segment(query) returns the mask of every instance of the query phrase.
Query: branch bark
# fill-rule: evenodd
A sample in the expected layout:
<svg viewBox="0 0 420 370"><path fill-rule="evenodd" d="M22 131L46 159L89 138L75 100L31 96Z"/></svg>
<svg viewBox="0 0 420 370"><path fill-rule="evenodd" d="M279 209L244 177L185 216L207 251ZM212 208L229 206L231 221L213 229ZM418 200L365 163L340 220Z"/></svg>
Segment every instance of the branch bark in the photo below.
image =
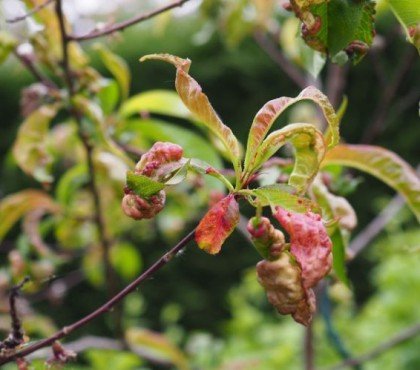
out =
<svg viewBox="0 0 420 370"><path fill-rule="evenodd" d="M152 18L171 9L182 6L182 5L190 0L179 0L171 3L163 7L157 9L148 13L136 16L130 19L108 26L101 30L94 30L84 35L68 35L69 40L79 41L83 41L93 39L107 35L119 31L123 30L128 27Z"/></svg>
<svg viewBox="0 0 420 370"><path fill-rule="evenodd" d="M163 255L159 259L137 278L104 304L89 314L77 321L63 328L51 336L35 343L27 347L22 350L12 354L8 354L0 358L0 365L3 365L20 357L24 357L40 349L51 345L56 341L66 336L100 316L108 312L117 304L125 298L129 294L135 290L142 282L152 276L174 258L178 252L184 249L189 242L194 239L195 229L194 229L177 244Z"/></svg>

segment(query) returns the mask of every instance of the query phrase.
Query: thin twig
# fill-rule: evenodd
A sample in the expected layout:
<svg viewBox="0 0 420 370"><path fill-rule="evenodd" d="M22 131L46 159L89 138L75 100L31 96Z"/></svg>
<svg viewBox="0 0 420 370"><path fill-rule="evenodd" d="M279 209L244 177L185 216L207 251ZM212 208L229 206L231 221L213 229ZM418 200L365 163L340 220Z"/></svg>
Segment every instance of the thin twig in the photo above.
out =
<svg viewBox="0 0 420 370"><path fill-rule="evenodd" d="M159 259L137 278L104 304L86 316L70 325L66 326L51 336L41 340L13 354L9 354L3 357L0 357L0 365L6 364L18 357L24 357L42 348L49 346L55 342L87 324L98 317L108 312L118 303L124 299L127 295L136 290L137 287L145 280L152 276L174 258L177 254L179 252L184 249L189 242L194 238L195 228L177 244L163 255Z"/></svg>
<svg viewBox="0 0 420 370"><path fill-rule="evenodd" d="M342 66L337 65L332 63L329 63L328 67L326 87L327 95L333 107L337 109L339 105L342 100L342 96L347 82L347 74L349 69L348 65Z"/></svg>
<svg viewBox="0 0 420 370"><path fill-rule="evenodd" d="M22 327L22 323L19 317L18 311L16 305L16 300L19 294L22 287L29 281L29 277L25 277L20 283L12 287L9 294L9 301L11 324L11 331L7 338L4 341L0 342L0 349L12 349L20 345L24 342L24 332Z"/></svg>
<svg viewBox="0 0 420 370"><path fill-rule="evenodd" d="M339 364L338 364L327 369L330 370L337 370L352 366L359 365L375 358L394 347L420 334L420 323L415 324L415 325L405 329L388 340L378 345L378 346L362 355L353 358L347 359Z"/></svg>
<svg viewBox="0 0 420 370"><path fill-rule="evenodd" d="M44 8L56 0L48 0L36 6L24 15L20 16L10 19L6 19L6 22L9 23L15 23L21 21L22 21L36 13Z"/></svg>
<svg viewBox="0 0 420 370"><path fill-rule="evenodd" d="M304 356L305 370L314 370L314 358L313 329L312 323L309 323L307 327L305 328L304 343Z"/></svg>
<svg viewBox="0 0 420 370"><path fill-rule="evenodd" d="M371 143L382 131L388 114L388 110L399 88L404 81L407 74L410 70L417 58L417 52L411 47L401 59L402 61L391 82L388 84L381 97L378 104L373 117L372 122L367 128L364 133L361 140L362 143Z"/></svg>
<svg viewBox="0 0 420 370"><path fill-rule="evenodd" d="M50 88L57 89L57 87L54 82L50 80L41 73L32 61L31 58L25 55L20 53L15 49L14 48L13 53L16 57L26 68L34 77L37 80L46 86Z"/></svg>
<svg viewBox="0 0 420 370"><path fill-rule="evenodd" d="M111 242L107 234L106 226L102 207L100 199L100 193L95 170L93 156L94 149L89 139L82 129L80 113L72 106L70 111L77 123L79 128L79 136L86 152L89 173L90 177L89 186L94 202L95 216L95 222L97 226L102 249L103 260L105 268L105 273L109 295L110 296L114 295L117 290L116 284L117 280L116 275L110 260L110 252ZM65 22L61 0L56 0L56 5L55 9L59 21L59 25L62 43L62 63L70 98L75 94L75 90L70 68L68 47L70 41L65 28ZM119 320L117 316L116 327L119 328Z"/></svg>
<svg viewBox="0 0 420 370"><path fill-rule="evenodd" d="M253 37L262 50L264 50L267 54L286 74L296 85L302 89L308 85L304 75L287 59L277 47L273 40L268 36L261 32L255 32Z"/></svg>
<svg viewBox="0 0 420 370"><path fill-rule="evenodd" d="M96 38L104 36L119 31L123 30L128 27L152 18L171 9L182 6L182 5L190 0L178 0L165 6L145 14L139 15L127 20L111 25L100 30L94 30L84 35L68 35L69 40L82 41Z"/></svg>

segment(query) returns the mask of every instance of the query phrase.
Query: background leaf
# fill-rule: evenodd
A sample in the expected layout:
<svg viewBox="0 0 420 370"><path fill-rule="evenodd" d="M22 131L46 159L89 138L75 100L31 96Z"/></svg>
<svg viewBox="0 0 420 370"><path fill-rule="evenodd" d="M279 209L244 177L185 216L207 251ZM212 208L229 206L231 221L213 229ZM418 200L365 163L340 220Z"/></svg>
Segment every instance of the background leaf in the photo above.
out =
<svg viewBox="0 0 420 370"><path fill-rule="evenodd" d="M324 166L330 164L335 164L352 167L368 173L376 177L391 187L403 196L420 222L420 180L412 167L396 154L386 149L380 147L367 145L358 145L342 144L327 153L322 163Z"/></svg>

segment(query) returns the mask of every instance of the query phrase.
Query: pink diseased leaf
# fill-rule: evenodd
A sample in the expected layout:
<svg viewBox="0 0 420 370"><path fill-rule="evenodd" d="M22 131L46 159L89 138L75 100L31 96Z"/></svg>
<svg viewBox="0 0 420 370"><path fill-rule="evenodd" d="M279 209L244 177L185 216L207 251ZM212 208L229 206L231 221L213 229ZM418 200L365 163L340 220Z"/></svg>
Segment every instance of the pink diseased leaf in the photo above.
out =
<svg viewBox="0 0 420 370"><path fill-rule="evenodd" d="M262 142L276 120L288 107L297 102L304 100L311 100L320 106L329 126L329 137L328 146L333 147L338 143L339 137L339 119L334 110L327 97L314 87L310 86L302 91L296 98L282 97L267 102L260 110L255 117L251 127L248 139L245 161L245 168L248 169L252 164Z"/></svg>
<svg viewBox="0 0 420 370"><path fill-rule="evenodd" d="M197 119L209 129L221 142L226 153L236 169L239 170L240 166L241 151L239 143L230 128L223 123L209 101L207 96L203 93L201 88L197 81L192 78L188 73L191 62L187 59L183 59L169 54L153 54L141 58L141 61L153 59L165 61L174 65L177 68L175 85L178 93L181 99L185 105Z"/></svg>
<svg viewBox="0 0 420 370"><path fill-rule="evenodd" d="M291 213L279 207L274 215L281 225L287 232L290 236L290 240L291 246L290 251L300 265L302 270L302 284L305 289L313 287L330 271L332 264L332 243L323 224L320 216L311 212L305 214Z"/></svg>
<svg viewBox="0 0 420 370"><path fill-rule="evenodd" d="M342 144L329 151L322 162L323 166L333 164L352 167L370 174L376 177L391 187L402 195L417 218L420 222L420 180L412 167L396 154L383 148L377 146L363 145L354 145Z"/></svg>
<svg viewBox="0 0 420 370"><path fill-rule="evenodd" d="M195 233L195 239L200 248L211 254L217 254L220 250L224 242L233 231L238 223L239 221L239 209L238 204L233 195L232 194L225 197L214 205L206 214L201 221L198 226Z"/></svg>

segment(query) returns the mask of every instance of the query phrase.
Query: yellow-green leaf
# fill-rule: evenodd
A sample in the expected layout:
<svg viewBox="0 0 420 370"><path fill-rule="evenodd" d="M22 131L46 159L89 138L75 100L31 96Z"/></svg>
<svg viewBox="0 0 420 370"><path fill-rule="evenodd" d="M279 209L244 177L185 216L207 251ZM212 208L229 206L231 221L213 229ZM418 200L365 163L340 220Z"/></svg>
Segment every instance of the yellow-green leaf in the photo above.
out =
<svg viewBox="0 0 420 370"><path fill-rule="evenodd" d="M322 163L323 166L334 164L352 167L368 173L376 177L391 187L403 196L419 221L420 221L420 180L412 167L396 154L386 149L377 146L363 145L356 145L342 144L327 153Z"/></svg>
<svg viewBox="0 0 420 370"><path fill-rule="evenodd" d="M16 193L12 194L4 198L0 202L0 242L12 226L23 216L30 211L38 209L44 209L55 214L60 208L48 194L39 190L29 189Z"/></svg>
<svg viewBox="0 0 420 370"><path fill-rule="evenodd" d="M111 51L105 46L102 44L96 44L95 48L98 52L100 56L102 61L108 70L110 71L117 81L120 89L121 99L122 101L126 100L129 94L130 82L131 77L129 68L127 64L124 59L119 56Z"/></svg>
<svg viewBox="0 0 420 370"><path fill-rule="evenodd" d="M174 345L167 340L163 335L149 330L137 328L131 328L126 331L125 336L126 341L130 349L135 353L146 359L156 362L165 363L169 365L173 365L180 370L188 370L189 368L186 356Z"/></svg>
<svg viewBox="0 0 420 370"><path fill-rule="evenodd" d="M37 180L44 183L49 183L53 181L51 170L51 166L53 159L47 148L46 144L50 122L58 112L59 104L50 105L42 106L33 112L22 124L19 129L12 151L18 165L23 171Z"/></svg>
<svg viewBox="0 0 420 370"><path fill-rule="evenodd" d="M309 86L302 91L296 98L282 97L270 101L262 107L255 117L251 127L248 139L245 161L245 170L247 171L251 168L257 154L260 146L274 123L277 119L287 108L293 104L303 100L311 100L320 106L326 119L330 129L330 136L327 144L330 148L336 145L339 140L339 120L334 110L327 97L320 91L313 86Z"/></svg>
<svg viewBox="0 0 420 370"><path fill-rule="evenodd" d="M292 144L295 150L295 162L294 167L289 179L289 185L293 186L300 192L304 192L318 171L319 166L325 154L326 149L322 133L312 124L297 123L288 125L285 127L270 134L261 144L252 161L248 163L248 167L245 168L247 174L251 174L288 142Z"/></svg>

